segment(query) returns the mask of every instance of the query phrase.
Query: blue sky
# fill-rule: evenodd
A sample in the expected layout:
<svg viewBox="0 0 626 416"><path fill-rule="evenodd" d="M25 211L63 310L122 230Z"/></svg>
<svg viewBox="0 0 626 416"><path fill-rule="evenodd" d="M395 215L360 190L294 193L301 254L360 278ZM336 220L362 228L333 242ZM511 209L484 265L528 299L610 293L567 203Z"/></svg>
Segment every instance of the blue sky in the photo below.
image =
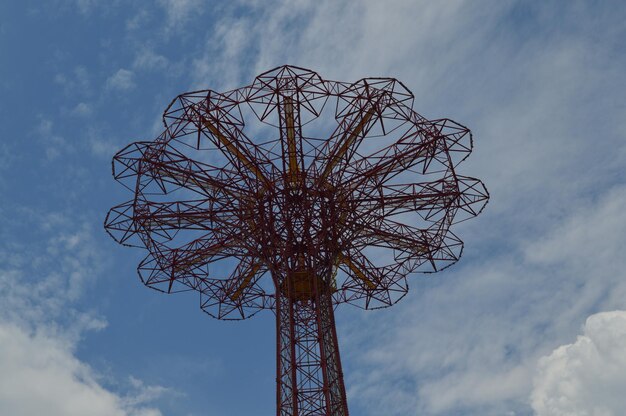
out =
<svg viewBox="0 0 626 416"><path fill-rule="evenodd" d="M143 252L118 246L102 230L106 210L129 197L111 177L111 156L129 142L154 138L161 131L160 115L176 94L200 88L220 90L247 85L256 74L286 63L314 69L324 78L351 82L366 76L398 77L415 95L415 110L428 118L449 117L473 129L476 150L459 170L482 179L491 191L491 201L483 215L456 228L467 247L461 262L439 274L412 276L410 294L393 308L370 313L343 306L336 315L351 412L355 415L618 415L625 406L626 372L626 173L626 8L621 1L398 1L288 0L209 2L198 0L119 1L51 0L0 3L0 291L0 415L66 415L175 416L271 414L275 411L274 322L270 312L240 323L217 322L201 312L196 294L164 295L143 287L134 272Z"/></svg>

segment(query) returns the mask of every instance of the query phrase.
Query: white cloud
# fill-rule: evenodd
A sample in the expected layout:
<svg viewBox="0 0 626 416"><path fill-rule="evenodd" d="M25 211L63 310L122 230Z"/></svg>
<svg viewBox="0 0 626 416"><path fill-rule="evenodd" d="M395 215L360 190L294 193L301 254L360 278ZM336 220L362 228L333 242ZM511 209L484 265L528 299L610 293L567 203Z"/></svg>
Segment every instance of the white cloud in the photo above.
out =
<svg viewBox="0 0 626 416"><path fill-rule="evenodd" d="M143 381L131 376L129 379L130 384L137 393L124 399L125 406L135 407L155 400L167 393L171 393L171 390L162 386L155 385L157 386L146 385Z"/></svg>
<svg viewBox="0 0 626 416"><path fill-rule="evenodd" d="M74 151L73 146L68 143L65 138L55 133L53 128L54 124L51 120L45 117L39 116L39 122L35 130L41 143L47 160L49 161L53 161L59 158L62 154Z"/></svg>
<svg viewBox="0 0 626 416"><path fill-rule="evenodd" d="M0 171L3 171L9 168L14 161L15 157L14 151L9 150L11 149L7 143L2 143L0 146ZM1 179L0 182L1 184Z"/></svg>
<svg viewBox="0 0 626 416"><path fill-rule="evenodd" d="M95 313L79 310L76 305L97 276L101 266L100 254L89 226L77 220L76 215L48 214L25 208L14 210L19 220L8 223L3 217L2 234L14 236L34 231L39 238L25 245L11 238L3 238L0 247L0 370L0 414L16 416L37 416L41 415L60 416L106 415L117 416L161 416L160 411L147 404L167 393L168 389L158 386L148 386L132 377L126 393L119 393L102 385L96 371L76 357L75 352L86 331L104 330L107 321Z"/></svg>
<svg viewBox="0 0 626 416"><path fill-rule="evenodd" d="M168 31L176 31L181 30L183 25L193 17L202 14L206 5L200 0L159 0L158 2L163 8L167 18L166 29Z"/></svg>
<svg viewBox="0 0 626 416"><path fill-rule="evenodd" d="M39 123L37 127L37 131L40 135L45 136L52 134L52 132L53 122L49 119L44 118L40 118Z"/></svg>
<svg viewBox="0 0 626 416"><path fill-rule="evenodd" d="M84 66L78 66L68 73L59 73L55 75L54 82L62 86L66 94L75 98L76 95L88 95L91 91L91 81L89 72Z"/></svg>
<svg viewBox="0 0 626 416"><path fill-rule="evenodd" d="M292 64L316 70L325 78L347 81L369 76L394 76L413 85L426 86L444 81L441 77L479 43L484 41L490 26L475 23L496 20L508 7L495 1L481 7L464 1L441 2L417 1L395 1L383 2L372 0L358 2L326 0L316 1L273 0L265 2L243 0L237 2L240 7L248 9L249 13L243 16L237 13L219 18L217 29L206 38L206 54L195 61L195 79L199 84L209 79L219 82L226 78L228 87L234 87L233 82L249 82L249 77L279 65Z"/></svg>
<svg viewBox="0 0 626 416"><path fill-rule="evenodd" d="M121 91L125 90L129 90L135 87L134 76L133 71L121 68L114 74L107 79L106 84L107 88Z"/></svg>
<svg viewBox="0 0 626 416"><path fill-rule="evenodd" d="M169 63L168 59L162 55L157 54L151 49L147 47L141 47L135 57L133 64L133 68L137 69L150 70L159 70L163 69L167 67Z"/></svg>
<svg viewBox="0 0 626 416"><path fill-rule="evenodd" d="M121 147L121 145L105 135L101 130L90 126L86 132L88 148L92 155L108 160L110 160Z"/></svg>
<svg viewBox="0 0 626 416"><path fill-rule="evenodd" d="M76 11L85 17L89 17L96 13L103 14L108 13L112 8L120 3L119 0L110 0L106 1L92 0L57 0L51 3L57 13L60 10L67 10Z"/></svg>
<svg viewBox="0 0 626 416"><path fill-rule="evenodd" d="M537 416L617 416L622 415L626 406L626 342L626 310L600 313L590 316L585 323L583 334L574 343L561 346L539 361L531 399L533 408Z"/></svg>
<svg viewBox="0 0 626 416"><path fill-rule="evenodd" d="M111 159L120 148L119 144L116 143L111 140L100 137L90 137L89 142L90 150L93 155L107 159Z"/></svg>
<svg viewBox="0 0 626 416"><path fill-rule="evenodd" d="M97 0L76 0L76 4L79 10L82 14L89 14L92 10L97 4Z"/></svg>
<svg viewBox="0 0 626 416"><path fill-rule="evenodd" d="M212 88L233 88L248 82L259 72L287 63L316 69L323 77L348 81L365 76L391 76L399 78L416 94L415 110L431 118L448 116L472 128L476 136L476 151L466 164L474 167L472 174L490 178L488 186L497 202L488 208L499 215L522 205L531 207L517 212L533 231L539 231L543 215L560 215L563 205L576 202L579 196L614 178L625 161L623 111L614 106L620 99L616 92L626 88L623 75L624 62L614 56L620 29L604 21L620 21L618 15L608 16L606 10L594 10L594 19L580 20L590 12L582 2L565 10L555 5L525 5L496 1L483 2L479 5L466 1L437 2L419 1L364 2L322 1L318 2L275 0L266 2L244 1L239 4L251 10L249 14L228 16L219 19L217 29L207 37L205 51L193 63L194 87L205 88L210 78ZM598 146L596 126L602 126L602 146ZM604 146L613 150L610 154L603 152ZM580 166L588 166L583 176ZM521 33L504 30L505 26ZM560 21L558 27L548 22ZM517 20L516 25L504 23Z"/></svg>
<svg viewBox="0 0 626 416"><path fill-rule="evenodd" d="M92 114L92 109L90 104L83 102L79 102L70 112L70 114L75 116L84 117L88 116Z"/></svg>
<svg viewBox="0 0 626 416"><path fill-rule="evenodd" d="M129 31L133 31L139 29L148 21L150 17L150 13L145 9L143 8L137 12L134 16L126 20L126 29Z"/></svg>
<svg viewBox="0 0 626 416"><path fill-rule="evenodd" d="M38 235L38 241L26 244L11 240L0 245L0 320L12 323L21 327L55 327L63 329L65 336L76 341L84 330L102 329L106 324L104 320L96 315L78 311L73 305L89 287L100 270L102 262L90 228L85 222L74 223L67 215L40 212L27 209L16 210L20 220L10 224L3 220L4 233L18 235L35 231ZM25 232L24 227L30 228Z"/></svg>
<svg viewBox="0 0 626 416"><path fill-rule="evenodd" d="M157 416L162 414L156 409L133 406L138 401L132 398L124 398L102 387L92 369L73 355L72 346L65 341L41 332L30 333L22 328L0 321L0 406L0 414L16 416L82 416L86 415L95 416ZM146 393L140 392L138 397Z"/></svg>

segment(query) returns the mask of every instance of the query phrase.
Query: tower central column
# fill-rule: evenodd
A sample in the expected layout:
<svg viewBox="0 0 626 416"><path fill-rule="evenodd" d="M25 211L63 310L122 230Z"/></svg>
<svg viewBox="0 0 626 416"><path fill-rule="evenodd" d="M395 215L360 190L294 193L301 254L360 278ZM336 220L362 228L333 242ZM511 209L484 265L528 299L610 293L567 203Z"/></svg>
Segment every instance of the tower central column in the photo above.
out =
<svg viewBox="0 0 626 416"><path fill-rule="evenodd" d="M277 345L277 416L348 416L347 402L336 333L331 293L328 287L322 284L321 278L304 281L296 276L287 277L276 293Z"/></svg>

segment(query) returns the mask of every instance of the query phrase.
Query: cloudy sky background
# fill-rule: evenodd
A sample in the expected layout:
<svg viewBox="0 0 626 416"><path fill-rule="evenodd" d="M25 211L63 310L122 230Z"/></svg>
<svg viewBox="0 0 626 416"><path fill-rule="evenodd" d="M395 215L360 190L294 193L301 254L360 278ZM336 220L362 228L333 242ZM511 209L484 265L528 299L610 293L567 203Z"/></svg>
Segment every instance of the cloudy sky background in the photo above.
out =
<svg viewBox="0 0 626 416"><path fill-rule="evenodd" d="M449 117L473 129L476 149L459 171L482 179L491 191L491 201L483 215L456 228L467 247L460 263L439 274L413 276L410 294L393 308L372 313L344 307L336 313L350 408L352 415L619 416L626 406L626 176L626 8L622 1L342 1L231 1L172 0L144 1L51 0L0 3L0 373L0 414L20 416L52 415L176 416L274 414L275 402L274 323L270 312L240 323L220 323L201 313L195 294L163 295L143 287L134 272L143 252L117 246L101 229L106 210L129 196L110 176L110 158L130 141L150 139L159 134L161 112L176 94L198 88L227 89L249 84L256 74L286 63L315 69L323 78L350 81L369 76L398 77L415 95L415 110L428 118Z"/></svg>

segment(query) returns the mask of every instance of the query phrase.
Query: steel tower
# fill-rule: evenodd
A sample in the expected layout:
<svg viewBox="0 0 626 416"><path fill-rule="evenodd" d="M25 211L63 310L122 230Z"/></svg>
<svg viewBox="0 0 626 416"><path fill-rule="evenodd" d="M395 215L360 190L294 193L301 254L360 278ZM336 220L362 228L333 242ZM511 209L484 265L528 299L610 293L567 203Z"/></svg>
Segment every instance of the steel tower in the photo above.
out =
<svg viewBox="0 0 626 416"><path fill-rule="evenodd" d="M277 350L277 416L349 415L334 318L335 305L345 302L369 309L391 306L408 291L406 276L415 271L436 272L459 260L463 243L450 231L453 224L479 214L489 197L481 181L457 174L456 167L472 150L470 130L448 119L427 120L412 110L413 96L397 79L368 78L352 83L323 80L313 71L292 66L281 66L258 76L251 85L223 93L205 89L176 96L163 115L165 130L156 140L132 143L113 158L113 176L133 192L133 199L110 210L105 221L106 230L121 244L143 247L149 252L137 269L146 286L169 293L188 289L200 292L202 309L217 319L244 319L265 308L274 311L276 318Z"/></svg>

